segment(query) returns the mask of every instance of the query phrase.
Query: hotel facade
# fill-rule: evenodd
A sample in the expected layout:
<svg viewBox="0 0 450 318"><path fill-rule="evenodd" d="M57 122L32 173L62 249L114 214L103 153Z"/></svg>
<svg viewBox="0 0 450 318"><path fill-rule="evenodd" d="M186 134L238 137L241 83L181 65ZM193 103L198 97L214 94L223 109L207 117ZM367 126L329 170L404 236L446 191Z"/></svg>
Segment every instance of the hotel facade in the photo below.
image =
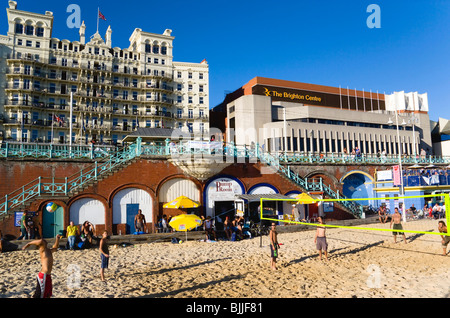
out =
<svg viewBox="0 0 450 318"><path fill-rule="evenodd" d="M124 49L112 46L112 30L109 26L104 38L97 32L87 41L84 20L79 30L79 41L62 40L52 37L54 15L50 11L40 14L18 10L16 1L10 1L7 9L8 31L6 35L0 35L0 139L7 141L68 143L83 144L93 140L99 143L114 144L122 141L126 136L139 127L164 128L178 128L187 133L207 133L209 129L209 67L205 59L201 63L173 62L173 40L172 31L167 29L161 34L147 33L137 27L129 38L130 46Z"/></svg>
<svg viewBox="0 0 450 318"><path fill-rule="evenodd" d="M401 153L407 155L420 154L422 150L430 154L432 143L427 94L398 92L388 95L370 91L353 90L348 88L326 86L259 77L255 77L240 88L226 96L225 100L211 111L211 116L225 119L222 128L225 132L227 141L240 145L258 144L271 152L341 154L346 150L349 155L357 146L362 154L375 155L383 153L394 155Z"/></svg>

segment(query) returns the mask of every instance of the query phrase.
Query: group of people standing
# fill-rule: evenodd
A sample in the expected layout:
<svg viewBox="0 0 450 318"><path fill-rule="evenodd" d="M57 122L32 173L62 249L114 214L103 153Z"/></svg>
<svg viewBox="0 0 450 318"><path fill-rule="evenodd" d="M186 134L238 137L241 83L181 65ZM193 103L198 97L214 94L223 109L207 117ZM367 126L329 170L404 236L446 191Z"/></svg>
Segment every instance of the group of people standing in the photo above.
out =
<svg viewBox="0 0 450 318"><path fill-rule="evenodd" d="M32 239L37 239L41 238L41 229L42 227L40 223L39 224L38 212L36 212L32 213L27 210L25 210L20 220L20 228L21 234L18 238L18 240L20 240L25 239L23 240Z"/></svg>

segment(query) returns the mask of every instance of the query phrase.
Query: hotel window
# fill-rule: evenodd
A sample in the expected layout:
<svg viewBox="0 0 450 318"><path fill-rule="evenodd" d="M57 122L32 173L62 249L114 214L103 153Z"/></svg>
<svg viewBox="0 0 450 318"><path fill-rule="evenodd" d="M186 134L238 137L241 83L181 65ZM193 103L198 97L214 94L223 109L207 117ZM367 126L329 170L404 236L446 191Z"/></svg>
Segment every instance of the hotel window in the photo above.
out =
<svg viewBox="0 0 450 318"><path fill-rule="evenodd" d="M159 64L159 61L156 57L154 60L154 64Z"/></svg>
<svg viewBox="0 0 450 318"><path fill-rule="evenodd" d="M23 34L23 25L19 23L16 23L15 26L15 33L18 34Z"/></svg>
<svg viewBox="0 0 450 318"><path fill-rule="evenodd" d="M193 109L188 109L188 118L191 119L193 118Z"/></svg>
<svg viewBox="0 0 450 318"><path fill-rule="evenodd" d="M203 73L199 73L199 79L203 79Z"/></svg>
<svg viewBox="0 0 450 318"><path fill-rule="evenodd" d="M161 62L162 65L165 65L165 59L162 59Z"/></svg>
<svg viewBox="0 0 450 318"><path fill-rule="evenodd" d="M193 131L193 124L191 123L187 123L188 130L191 134Z"/></svg>
<svg viewBox="0 0 450 318"><path fill-rule="evenodd" d="M188 86L188 91L192 91L193 90L193 86L194 85L190 84Z"/></svg>
<svg viewBox="0 0 450 318"><path fill-rule="evenodd" d="M163 55L167 55L167 47L163 46L161 48L161 54Z"/></svg>
<svg viewBox="0 0 450 318"><path fill-rule="evenodd" d="M35 44L36 48L40 48L40 42L36 42Z"/></svg>
<svg viewBox="0 0 450 318"><path fill-rule="evenodd" d="M204 104L204 98L203 97L199 97L199 104Z"/></svg>
<svg viewBox="0 0 450 318"><path fill-rule="evenodd" d="M19 87L19 83L20 83L19 79L14 79L13 84L13 89L18 89Z"/></svg>
<svg viewBox="0 0 450 318"><path fill-rule="evenodd" d="M17 129L11 129L11 139L13 140L17 140Z"/></svg>
<svg viewBox="0 0 450 318"><path fill-rule="evenodd" d="M34 31L34 27L30 25L26 25L25 28L25 34L28 35L33 35Z"/></svg>
<svg viewBox="0 0 450 318"><path fill-rule="evenodd" d="M177 118L181 118L183 113L183 109L179 108L177 108Z"/></svg>
<svg viewBox="0 0 450 318"><path fill-rule="evenodd" d="M182 90L182 84L177 84L177 90L180 91Z"/></svg>
<svg viewBox="0 0 450 318"><path fill-rule="evenodd" d="M199 92L203 92L204 90L204 86L203 85L199 85Z"/></svg>
<svg viewBox="0 0 450 318"><path fill-rule="evenodd" d="M145 44L145 52L147 53L151 53L151 45L149 44Z"/></svg>
<svg viewBox="0 0 450 318"><path fill-rule="evenodd" d="M182 78L182 74L179 70L177 73L177 78Z"/></svg>
<svg viewBox="0 0 450 318"><path fill-rule="evenodd" d="M24 70L24 74L27 75L31 75L31 66L29 65L25 65Z"/></svg>
<svg viewBox="0 0 450 318"><path fill-rule="evenodd" d="M204 116L204 111L205 110L201 109L199 111L199 117L203 118Z"/></svg>
<svg viewBox="0 0 450 318"><path fill-rule="evenodd" d="M150 128L151 126L151 121L150 120L146 120L146 128Z"/></svg>
<svg viewBox="0 0 450 318"><path fill-rule="evenodd" d="M36 27L36 36L41 37L45 36L44 35L44 28L42 27Z"/></svg>
<svg viewBox="0 0 450 318"><path fill-rule="evenodd" d="M177 103L182 103L182 96L177 96Z"/></svg>
<svg viewBox="0 0 450 318"><path fill-rule="evenodd" d="M192 96L189 96L188 99L188 103L191 104L193 103L193 99Z"/></svg>
<svg viewBox="0 0 450 318"><path fill-rule="evenodd" d="M23 88L27 90L30 89L30 80L28 79L24 79Z"/></svg>
<svg viewBox="0 0 450 318"><path fill-rule="evenodd" d="M189 72L188 74L188 78L191 79L193 78L192 75L193 77L192 72Z"/></svg>
<svg viewBox="0 0 450 318"><path fill-rule="evenodd" d="M26 42L26 46L29 47L33 46L32 45L32 41L28 40Z"/></svg>
<svg viewBox="0 0 450 318"><path fill-rule="evenodd" d="M159 52L159 47L157 46L153 46L153 54L158 54Z"/></svg>
<svg viewBox="0 0 450 318"><path fill-rule="evenodd" d="M17 45L21 46L22 44L22 39L18 39L17 41Z"/></svg>

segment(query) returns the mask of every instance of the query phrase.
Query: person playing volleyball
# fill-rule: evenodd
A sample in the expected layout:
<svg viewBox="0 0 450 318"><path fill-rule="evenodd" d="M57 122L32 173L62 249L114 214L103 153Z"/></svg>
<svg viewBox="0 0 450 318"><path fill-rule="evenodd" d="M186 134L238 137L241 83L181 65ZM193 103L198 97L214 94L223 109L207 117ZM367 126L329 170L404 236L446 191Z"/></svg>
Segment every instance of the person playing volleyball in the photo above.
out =
<svg viewBox="0 0 450 318"><path fill-rule="evenodd" d="M396 230L403 230L402 223L401 225L402 217L400 213L399 214L399 210L396 206L394 214L392 216L390 226L391 228L393 223L394 224L393 229ZM404 232L394 232L396 231L393 232L394 238L394 243L396 243L396 241L397 235L401 233L403 236L405 244L407 243L406 240L406 236Z"/></svg>
<svg viewBox="0 0 450 318"><path fill-rule="evenodd" d="M52 295L52 286L51 273L53 265L53 253L56 252L59 246L60 235L57 235L54 245L51 249L47 247L48 244L46 240L42 239L32 241L26 244L22 249L25 250L31 245L37 246L39 250L41 259L42 268L37 277L37 284L35 292L32 298L50 298Z"/></svg>

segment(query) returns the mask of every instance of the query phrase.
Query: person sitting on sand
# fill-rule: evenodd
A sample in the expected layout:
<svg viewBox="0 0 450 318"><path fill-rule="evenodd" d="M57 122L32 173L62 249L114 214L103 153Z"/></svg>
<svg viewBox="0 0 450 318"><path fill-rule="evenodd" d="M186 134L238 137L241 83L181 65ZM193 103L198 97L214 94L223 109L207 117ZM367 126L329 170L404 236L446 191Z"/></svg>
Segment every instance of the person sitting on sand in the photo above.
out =
<svg viewBox="0 0 450 318"><path fill-rule="evenodd" d="M33 298L50 298L52 295L52 284L51 273L53 265L53 253L57 251L59 246L60 235L57 235L53 246L51 249L47 247L48 244L46 240L42 239L37 240L27 243L23 248L23 250L27 249L29 246L33 245L38 247L40 255L42 267L38 275L36 289Z"/></svg>
<svg viewBox="0 0 450 318"><path fill-rule="evenodd" d="M450 236L446 235L442 235L441 237L442 239L443 255L446 256L447 254L447 246L449 245L450 241ZM438 224L438 229L440 233L448 233L447 227L444 221L439 221Z"/></svg>
<svg viewBox="0 0 450 318"><path fill-rule="evenodd" d="M386 223L387 219L386 207L383 205L381 206L380 207L378 211L380 223Z"/></svg>
<svg viewBox="0 0 450 318"><path fill-rule="evenodd" d="M396 207L391 219L390 228L392 227L392 224L394 224L393 229L396 230L403 230L402 223L401 225L402 217L400 213L399 214L399 209ZM404 232L398 232L394 231L393 233L394 237L394 243L396 243L396 239L397 235L401 233L403 236L405 244L406 242L406 237Z"/></svg>
<svg viewBox="0 0 450 318"><path fill-rule="evenodd" d="M81 229L81 238L84 243L85 243L85 247L88 247L92 245L93 244L94 230L94 225L88 221L85 221L82 226Z"/></svg>

